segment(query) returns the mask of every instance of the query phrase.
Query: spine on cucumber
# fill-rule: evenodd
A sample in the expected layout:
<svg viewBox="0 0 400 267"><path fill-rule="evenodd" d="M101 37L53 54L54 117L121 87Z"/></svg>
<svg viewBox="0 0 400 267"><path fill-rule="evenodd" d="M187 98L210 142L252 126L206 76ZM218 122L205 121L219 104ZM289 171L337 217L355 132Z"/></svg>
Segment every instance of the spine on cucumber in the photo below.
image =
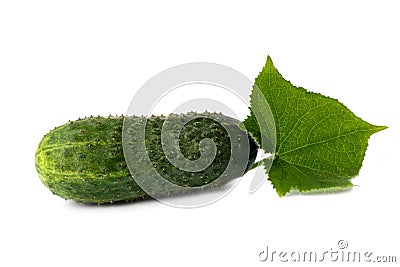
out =
<svg viewBox="0 0 400 267"><path fill-rule="evenodd" d="M258 148L254 140L245 132L238 128L239 121L221 114L197 113L188 113L180 115L141 117L91 117L69 122L54 129L44 136L37 149L35 156L35 163L38 174L43 183L55 194L64 198L86 203L109 203L126 200L126 201L144 198L149 192L140 187L134 178L136 174L144 175L149 167L136 160L129 161L130 157L125 157L129 153L139 159L146 157L150 160L154 169L167 181L180 187L187 187L196 188L210 185L217 186L225 184L243 175L254 163ZM201 170L192 171L178 167L170 163L171 155L167 158L163 144L171 133L162 131L166 119L172 126L187 121L182 129L179 129L178 142L180 151L190 164L200 158L207 146L201 148L201 141L210 138L215 146L215 156L210 164ZM153 186L154 190L151 195L157 194L174 193L165 191L162 187ZM145 132L145 140L136 137L136 132L142 125ZM130 133L127 142L123 143L123 132ZM244 139L248 143L247 149L241 148ZM144 145L146 149L145 153L138 148ZM150 177L146 183L150 184L154 183ZM236 167L244 164L245 168ZM168 137L162 138L162 133ZM230 171L226 171L229 164ZM231 132L235 133L233 138Z"/></svg>

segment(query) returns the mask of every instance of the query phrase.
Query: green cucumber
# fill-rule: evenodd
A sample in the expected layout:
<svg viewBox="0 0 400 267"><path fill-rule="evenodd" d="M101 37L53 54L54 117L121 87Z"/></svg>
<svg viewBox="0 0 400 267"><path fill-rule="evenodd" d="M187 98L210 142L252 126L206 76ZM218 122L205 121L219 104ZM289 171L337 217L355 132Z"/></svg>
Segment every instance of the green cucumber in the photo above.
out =
<svg viewBox="0 0 400 267"><path fill-rule="evenodd" d="M147 151L147 155L154 167L160 175L173 184L183 187L201 187L216 181L215 186L222 185L243 175L254 163L258 148L255 142L246 132L239 129L239 121L221 114L188 113L183 115L140 117L133 116L129 117L91 117L69 122L54 129L44 136L37 149L35 156L35 163L38 174L42 182L55 194L64 198L86 203L110 203L124 200L129 201L143 198L149 195L136 182L131 173L148 171L143 166L140 161L128 162L129 169L125 159L122 140L123 136L123 128L129 132L132 140L128 140L127 145L130 151L134 154L139 144L134 135L138 125L145 125L145 147ZM216 154L212 163L202 170L193 172L183 170L172 165L165 155L161 141L161 130L167 117L170 123L181 123L184 119L189 120L180 131L179 138L179 147L183 156L192 161L201 157L199 142L208 137L215 143ZM232 145L240 146L240 139L249 140L247 150L240 151L231 157ZM230 140L230 136L226 129L234 130L237 140ZM245 170L238 171L234 166L247 163ZM224 173L230 161L233 161L233 168L230 172ZM153 194L164 194L163 189L155 187ZM206 115L209 117L195 117L200 114ZM150 177L148 183L152 183Z"/></svg>

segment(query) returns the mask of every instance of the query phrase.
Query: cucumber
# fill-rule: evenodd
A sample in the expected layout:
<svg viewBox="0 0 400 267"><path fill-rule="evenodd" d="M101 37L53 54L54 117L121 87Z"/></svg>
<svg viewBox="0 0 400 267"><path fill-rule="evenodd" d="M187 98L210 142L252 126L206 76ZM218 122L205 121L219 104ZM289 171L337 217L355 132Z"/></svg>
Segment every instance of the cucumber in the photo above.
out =
<svg viewBox="0 0 400 267"><path fill-rule="evenodd" d="M54 129L44 136L36 150L35 159L35 165L39 176L44 185L48 187L51 192L65 199L70 199L84 203L112 203L118 201L127 201L145 198L149 192L142 189L131 175L147 173L148 168L138 160L126 163L122 140L123 136L123 129L129 133L130 138L126 144L129 153L139 159L143 156L148 156L154 168L163 178L180 187L200 188L212 184L215 188L243 175L253 165L257 152L258 147L252 137L238 127L239 121L221 114L199 113L188 113L179 115L142 117L130 116L90 117L71 121ZM186 159L192 162L200 158L202 153L198 146L203 139L208 138L214 142L216 150L215 158L207 167L199 171L189 171L173 166L164 153L161 138L161 130L167 118L170 123L180 123L184 120L188 121L179 132L179 149ZM145 153L138 151L141 143L135 137L138 124L145 128ZM152 194L162 195L169 192L159 186L152 186ZM244 139L248 144L247 150L241 150L241 143ZM226 128L235 133L235 140L231 140ZM223 173L231 160L232 167L230 171ZM245 170L235 167L243 164L246 161ZM144 182L151 184L155 182L150 178ZM236 146L236 150L232 149L231 144ZM198 114L207 116L198 118ZM231 151L235 151L235 155L231 155Z"/></svg>

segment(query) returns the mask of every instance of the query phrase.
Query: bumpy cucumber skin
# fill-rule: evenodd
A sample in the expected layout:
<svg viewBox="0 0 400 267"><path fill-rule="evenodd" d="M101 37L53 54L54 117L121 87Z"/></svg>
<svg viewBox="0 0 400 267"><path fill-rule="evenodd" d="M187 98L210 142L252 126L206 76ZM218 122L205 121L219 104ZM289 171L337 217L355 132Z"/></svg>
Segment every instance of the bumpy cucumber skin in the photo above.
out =
<svg viewBox="0 0 400 267"><path fill-rule="evenodd" d="M109 203L141 199L148 196L133 179L125 161L122 143L122 131L125 117L98 117L86 118L73 121L58 127L46 134L38 146L35 157L35 163L38 174L43 183L55 194L67 199L71 199L83 203ZM180 148L185 157L192 160L200 158L199 143L203 138L211 138L217 146L217 155L212 164L203 171L191 173L183 171L171 165L163 153L160 136L165 117L152 116L146 122L146 149L153 165L161 175L174 184L187 187L197 187L208 184L217 179L227 166L231 156L231 144L228 134L220 124L212 122L209 118L198 118L189 122L182 130L180 136ZM236 159L240 161L247 160L246 172L253 165L258 148L254 140L246 133L237 127L238 121L220 114L212 114L222 121L225 127L230 127L239 132L239 136L248 138L250 150L248 155L238 155ZM221 185L245 174L233 171L223 178L219 179ZM171 121L181 121L183 116L193 116L193 113L170 117ZM141 117L129 117L135 121L142 122L147 118ZM162 194L166 192L153 192ZM235 146L235 140L231 143Z"/></svg>

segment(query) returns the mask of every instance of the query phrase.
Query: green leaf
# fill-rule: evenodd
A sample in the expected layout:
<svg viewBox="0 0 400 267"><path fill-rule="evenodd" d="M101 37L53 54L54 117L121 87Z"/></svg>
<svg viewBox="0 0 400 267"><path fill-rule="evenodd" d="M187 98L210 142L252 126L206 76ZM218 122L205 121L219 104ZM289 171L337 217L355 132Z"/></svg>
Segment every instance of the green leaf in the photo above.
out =
<svg viewBox="0 0 400 267"><path fill-rule="evenodd" d="M387 128L383 126L375 126L368 123L356 116L347 108L337 100L316 93L310 92L303 88L294 86L289 81L285 80L274 66L269 56L265 66L257 78L251 96L251 112L249 117L243 122L246 128L267 153L271 153L270 144L275 142L261 142L261 136L266 132L264 120L268 120L270 114L262 112L264 104L268 103L275 122L276 132L276 146L275 157L269 172L269 178L277 192L279 196L283 196L293 189L301 192L319 190L335 190L347 188L352 186L350 179L357 175L362 165L369 138L372 134ZM260 102L260 91L266 100Z"/></svg>

